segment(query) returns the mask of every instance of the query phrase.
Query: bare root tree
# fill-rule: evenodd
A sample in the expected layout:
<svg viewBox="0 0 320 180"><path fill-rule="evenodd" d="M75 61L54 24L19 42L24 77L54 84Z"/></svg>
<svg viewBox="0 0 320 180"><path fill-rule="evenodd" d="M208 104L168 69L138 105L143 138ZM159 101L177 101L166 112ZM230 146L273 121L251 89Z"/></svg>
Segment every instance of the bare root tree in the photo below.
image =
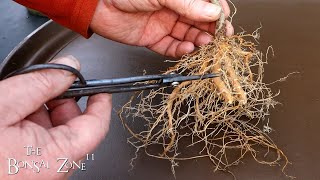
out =
<svg viewBox="0 0 320 180"><path fill-rule="evenodd" d="M278 104L274 99L278 94L274 94L268 85L263 82L264 66L267 62L267 58L255 47L259 36L258 31L248 34L241 33L230 37L224 36L224 14L217 26L217 36L210 44L203 46L193 54L186 55L176 62L175 66L169 69L165 74L176 73L187 75L201 75L213 73L219 73L221 77L210 79L184 82L172 89L164 88L138 93L124 106L119 114L124 125L132 135L128 140L138 151L143 151L149 156L169 160L172 164L173 173L177 161L201 158L209 158L212 162L214 169L227 171L230 166L236 165L243 159L246 154L250 154L258 163L269 165L279 165L282 159L283 172L289 162L286 156L268 136L270 129L268 122L269 109ZM133 124L144 124L144 130L137 130ZM193 154L183 154L182 149L192 149ZM151 151L152 147L157 147L158 151ZM131 118L135 123L127 121ZM213 4L220 2L213 0ZM258 151L262 149L266 151Z"/></svg>

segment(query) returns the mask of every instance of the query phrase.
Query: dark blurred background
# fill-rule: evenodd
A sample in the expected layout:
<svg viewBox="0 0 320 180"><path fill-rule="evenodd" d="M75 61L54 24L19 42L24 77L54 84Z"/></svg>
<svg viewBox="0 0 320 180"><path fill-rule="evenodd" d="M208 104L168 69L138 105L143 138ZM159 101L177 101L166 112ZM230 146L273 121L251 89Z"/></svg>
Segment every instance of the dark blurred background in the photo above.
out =
<svg viewBox="0 0 320 180"><path fill-rule="evenodd" d="M49 19L39 16L31 15L26 8L18 4L11 0L1 0L0 3L0 60L1 63L5 58L16 45L27 36L37 28L47 21Z"/></svg>

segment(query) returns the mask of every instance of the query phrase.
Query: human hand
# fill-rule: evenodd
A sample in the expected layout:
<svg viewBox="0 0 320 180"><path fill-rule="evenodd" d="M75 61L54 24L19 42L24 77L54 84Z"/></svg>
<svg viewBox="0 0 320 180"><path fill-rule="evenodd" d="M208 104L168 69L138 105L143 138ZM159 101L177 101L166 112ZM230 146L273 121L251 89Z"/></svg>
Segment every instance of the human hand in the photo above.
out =
<svg viewBox="0 0 320 180"><path fill-rule="evenodd" d="M36 72L15 76L0 82L0 142L0 179L64 179L71 175L71 172L67 173L56 173L63 161L57 162L57 158L67 158L71 161L79 162L88 153L94 150L103 139L108 130L111 112L111 96L107 94L101 94L93 96L88 99L86 110L82 113L74 99L58 100L50 100L66 91L76 78L72 73L61 70L42 70ZM20 168L19 172L14 175L8 175L9 170L8 165L8 158L13 158L19 161L26 161L32 164L32 160L40 162L42 160L48 162L50 169L41 168L39 173L35 173L36 169L24 169ZM56 59L53 63L69 65L77 69L81 68L79 62L71 57ZM25 146L41 147L41 156L27 156ZM12 165L11 171L13 174L16 170ZM68 170L64 167L63 171ZM43 105L46 103L47 108Z"/></svg>
<svg viewBox="0 0 320 180"><path fill-rule="evenodd" d="M169 56L175 57L179 57L187 53L193 52L196 46L200 46L210 42L215 31L216 23L220 16L221 8L209 2L209 0L141 0L137 1L131 0L100 0L90 26L94 32L104 37L123 43L131 45L144 46L158 53ZM227 17L231 13L226 0L219 0ZM226 22L227 35L232 35L234 30L230 22Z"/></svg>

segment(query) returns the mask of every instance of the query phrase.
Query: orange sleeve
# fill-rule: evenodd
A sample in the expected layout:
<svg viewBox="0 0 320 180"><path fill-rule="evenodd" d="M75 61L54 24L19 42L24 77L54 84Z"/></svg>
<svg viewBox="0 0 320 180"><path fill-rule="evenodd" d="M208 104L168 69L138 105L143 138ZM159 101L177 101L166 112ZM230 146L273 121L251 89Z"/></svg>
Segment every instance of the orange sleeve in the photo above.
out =
<svg viewBox="0 0 320 180"><path fill-rule="evenodd" d="M99 0L14 0L18 3L28 7L39 11L46 15L53 20L62 25L79 33L84 37L89 38L92 34L89 27L97 5Z"/></svg>

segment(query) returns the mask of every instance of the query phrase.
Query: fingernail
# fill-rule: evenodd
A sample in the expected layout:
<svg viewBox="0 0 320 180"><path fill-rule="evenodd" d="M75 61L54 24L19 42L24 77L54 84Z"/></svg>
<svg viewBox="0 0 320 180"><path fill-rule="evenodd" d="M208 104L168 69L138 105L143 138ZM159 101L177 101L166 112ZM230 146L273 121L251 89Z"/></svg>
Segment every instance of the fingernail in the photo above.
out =
<svg viewBox="0 0 320 180"><path fill-rule="evenodd" d="M65 65L70 66L78 70L80 70L80 65L79 61L73 56L70 55L63 57L52 60L50 63L61 64ZM66 75L68 75L71 73L66 71L65 70Z"/></svg>
<svg viewBox="0 0 320 180"><path fill-rule="evenodd" d="M212 4L208 4L206 7L205 5L204 14L207 16L211 18L217 19L218 17L219 19L219 16L222 10L222 8L216 5Z"/></svg>

